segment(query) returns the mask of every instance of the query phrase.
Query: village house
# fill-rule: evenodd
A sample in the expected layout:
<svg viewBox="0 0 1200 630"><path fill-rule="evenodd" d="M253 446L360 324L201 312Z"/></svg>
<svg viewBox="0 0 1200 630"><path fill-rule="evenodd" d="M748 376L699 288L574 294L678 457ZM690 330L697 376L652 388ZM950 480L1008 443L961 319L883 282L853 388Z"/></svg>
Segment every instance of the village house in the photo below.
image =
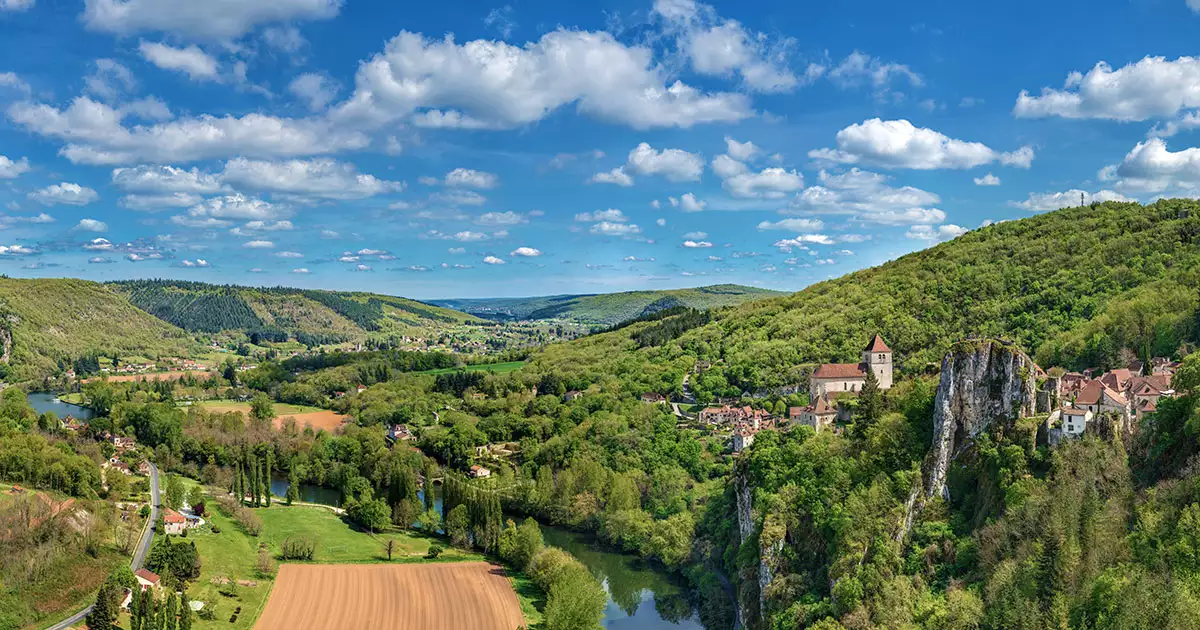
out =
<svg viewBox="0 0 1200 630"><path fill-rule="evenodd" d="M111 443L119 454L137 447L136 441L135 437L116 436L111 437Z"/></svg>
<svg viewBox="0 0 1200 630"><path fill-rule="evenodd" d="M474 478L486 478L491 476L491 472L489 469L479 465L472 465L469 470L470 470L470 476Z"/></svg>
<svg viewBox="0 0 1200 630"><path fill-rule="evenodd" d="M1048 417L1045 424L1048 441L1051 447L1056 447L1065 439L1078 439L1083 435L1094 419L1094 413L1087 409L1067 405L1052 412Z"/></svg>
<svg viewBox="0 0 1200 630"><path fill-rule="evenodd" d="M149 476L150 472L150 463L146 460L141 460L137 465L136 469L138 474L144 476Z"/></svg>
<svg viewBox="0 0 1200 630"><path fill-rule="evenodd" d="M199 522L189 519L181 513L175 510L167 508L164 512L163 516L165 533L169 535L181 535L186 530L192 527Z"/></svg>
<svg viewBox="0 0 1200 630"><path fill-rule="evenodd" d="M823 397L819 397L814 404L803 407L789 407L789 420L792 425L801 424L811 427L818 432L832 426L838 414L838 410Z"/></svg>
<svg viewBox="0 0 1200 630"><path fill-rule="evenodd" d="M641 395L641 402L649 404L658 404L668 402L664 395L654 392L648 392Z"/></svg>
<svg viewBox="0 0 1200 630"><path fill-rule="evenodd" d="M108 460L106 467L111 470L115 470L120 473L126 475L132 475L132 472L129 466L118 458L114 456Z"/></svg>
<svg viewBox="0 0 1200 630"><path fill-rule="evenodd" d="M893 382L893 354L880 335L876 334L862 352L862 362L857 364L823 364L817 367L809 378L810 401L837 393L861 391L867 377L868 370L874 373L881 390L891 389Z"/></svg>
<svg viewBox="0 0 1200 630"><path fill-rule="evenodd" d="M739 453L750 447L753 444L755 432L748 427L742 426L734 431L732 439L732 449L734 453Z"/></svg>
<svg viewBox="0 0 1200 630"><path fill-rule="evenodd" d="M573 401L583 396L583 393L577 390L571 390L566 392L563 396L565 402Z"/></svg>
<svg viewBox="0 0 1200 630"><path fill-rule="evenodd" d="M414 435L408 426L403 424L398 424L389 428L388 435L389 438L395 441L405 441L414 439Z"/></svg>
<svg viewBox="0 0 1200 630"><path fill-rule="evenodd" d="M1085 384L1076 397L1074 403L1075 407L1087 410L1097 415L1112 414L1117 414L1123 421L1128 422L1132 415L1132 408L1127 398L1120 392L1109 388L1101 380L1093 380Z"/></svg>
<svg viewBox="0 0 1200 630"><path fill-rule="evenodd" d="M157 574L147 569L143 568L133 572L142 591L159 588L160 583L160 578Z"/></svg>
<svg viewBox="0 0 1200 630"><path fill-rule="evenodd" d="M86 422L77 419L70 415L68 415L60 422L64 430L75 432L79 432L85 430L88 425Z"/></svg>

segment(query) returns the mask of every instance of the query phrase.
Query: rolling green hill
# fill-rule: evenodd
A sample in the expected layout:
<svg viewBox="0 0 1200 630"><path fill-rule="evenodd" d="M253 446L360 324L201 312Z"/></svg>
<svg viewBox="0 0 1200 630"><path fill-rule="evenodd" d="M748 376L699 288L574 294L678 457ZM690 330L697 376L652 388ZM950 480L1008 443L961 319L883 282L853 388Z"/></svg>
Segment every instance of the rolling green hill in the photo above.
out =
<svg viewBox="0 0 1200 630"><path fill-rule="evenodd" d="M818 362L855 359L872 333L880 332L897 354L897 368L913 375L936 365L952 342L972 335L1012 339L1034 354L1040 365L1077 368L1117 366L1120 356L1170 356L1183 344L1196 342L1200 331L1200 204L1191 200L1163 200L1150 205L1114 202L1068 209L980 228L953 240L875 267L817 284L792 295L751 302L716 312L712 322L697 326L656 347L639 347L632 337L663 322L641 323L612 332L546 348L538 360L546 371L604 373L616 369L641 373L644 387L663 388L664 383L679 382L688 355L721 363L698 386L731 393L795 384L802 380L803 366Z"/></svg>
<svg viewBox="0 0 1200 630"><path fill-rule="evenodd" d="M780 292L738 285L714 285L690 289L627 292L607 294L565 295L523 298L461 299L434 300L430 303L468 313L484 318L501 321L525 320L561 319L588 325L611 325L643 315L677 306L705 309L739 304L748 301L781 295Z"/></svg>
<svg viewBox="0 0 1200 630"><path fill-rule="evenodd" d="M404 298L361 292L340 292L279 287L265 288L168 280L135 280L114 282L108 286L127 297L132 304L162 320L193 332L213 333L231 330L257 334L274 341L290 337L312 344L360 340L373 333L388 334L407 334L447 325L485 322L474 316Z"/></svg>
<svg viewBox="0 0 1200 630"><path fill-rule="evenodd" d="M4 329L0 336L3 340L9 371L9 380L20 381L44 377L56 371L60 361L69 365L73 359L98 352L108 355L135 356L182 355L195 345L191 335L134 307L124 297L103 284L75 279L17 279L2 277L0 281L0 315Z"/></svg>

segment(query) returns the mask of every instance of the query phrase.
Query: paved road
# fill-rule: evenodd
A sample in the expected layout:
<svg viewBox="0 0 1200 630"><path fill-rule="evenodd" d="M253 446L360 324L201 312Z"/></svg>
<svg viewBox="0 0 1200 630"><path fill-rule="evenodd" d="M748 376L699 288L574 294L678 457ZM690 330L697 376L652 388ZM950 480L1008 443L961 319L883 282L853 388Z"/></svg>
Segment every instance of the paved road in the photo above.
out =
<svg viewBox="0 0 1200 630"><path fill-rule="evenodd" d="M151 512L148 525L143 532L131 562L131 568L135 571L141 567L150 548L154 534L153 525L157 522L161 509L158 468L153 464L150 465ZM51 626L45 630L64 630L82 622L91 611L94 606L91 605L69 618Z"/></svg>

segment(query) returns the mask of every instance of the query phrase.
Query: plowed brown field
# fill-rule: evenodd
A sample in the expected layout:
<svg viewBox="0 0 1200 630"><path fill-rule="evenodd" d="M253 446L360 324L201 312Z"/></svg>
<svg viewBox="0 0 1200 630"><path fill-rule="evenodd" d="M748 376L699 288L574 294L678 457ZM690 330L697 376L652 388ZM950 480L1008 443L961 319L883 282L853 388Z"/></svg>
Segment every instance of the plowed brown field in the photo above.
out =
<svg viewBox="0 0 1200 630"><path fill-rule="evenodd" d="M525 624L516 595L500 567L484 562L453 563L342 565L313 565L285 564L281 566L266 607L256 626L256 630L298 630L312 628L335 630L513 630Z"/></svg>

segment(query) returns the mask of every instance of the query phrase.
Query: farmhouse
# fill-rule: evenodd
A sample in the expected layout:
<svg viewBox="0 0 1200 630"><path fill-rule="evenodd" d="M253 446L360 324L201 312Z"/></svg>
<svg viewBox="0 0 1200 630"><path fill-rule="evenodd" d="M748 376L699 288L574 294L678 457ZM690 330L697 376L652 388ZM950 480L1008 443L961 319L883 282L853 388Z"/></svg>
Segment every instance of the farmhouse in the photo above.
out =
<svg viewBox="0 0 1200 630"><path fill-rule="evenodd" d="M648 392L641 395L641 402L651 404L665 403L667 400L664 395L654 392Z"/></svg>
<svg viewBox="0 0 1200 630"><path fill-rule="evenodd" d="M491 471L483 466L477 465L472 465L470 468L470 476L474 478L486 478L491 476Z"/></svg>
<svg viewBox="0 0 1200 630"><path fill-rule="evenodd" d="M121 453L136 448L137 445L135 437L113 436L111 438L111 442L118 453Z"/></svg>
<svg viewBox="0 0 1200 630"><path fill-rule="evenodd" d="M135 578L143 591L150 589L156 589L160 584L160 577L156 574L144 568L134 571Z"/></svg>
<svg viewBox="0 0 1200 630"><path fill-rule="evenodd" d="M164 521L165 533L169 535L181 535L186 530L192 527L195 522L190 520L178 511L169 508L164 511L163 519Z"/></svg>
<svg viewBox="0 0 1200 630"><path fill-rule="evenodd" d="M576 390L572 390L566 392L563 397L564 401L568 402L573 401L579 398L583 395L581 391Z"/></svg>
<svg viewBox="0 0 1200 630"><path fill-rule="evenodd" d="M876 334L862 352L862 362L857 364L822 364L811 374L809 388L811 401L836 393L861 391L869 370L873 372L879 384L880 389L891 389L893 381L892 351L886 344L880 335Z"/></svg>

